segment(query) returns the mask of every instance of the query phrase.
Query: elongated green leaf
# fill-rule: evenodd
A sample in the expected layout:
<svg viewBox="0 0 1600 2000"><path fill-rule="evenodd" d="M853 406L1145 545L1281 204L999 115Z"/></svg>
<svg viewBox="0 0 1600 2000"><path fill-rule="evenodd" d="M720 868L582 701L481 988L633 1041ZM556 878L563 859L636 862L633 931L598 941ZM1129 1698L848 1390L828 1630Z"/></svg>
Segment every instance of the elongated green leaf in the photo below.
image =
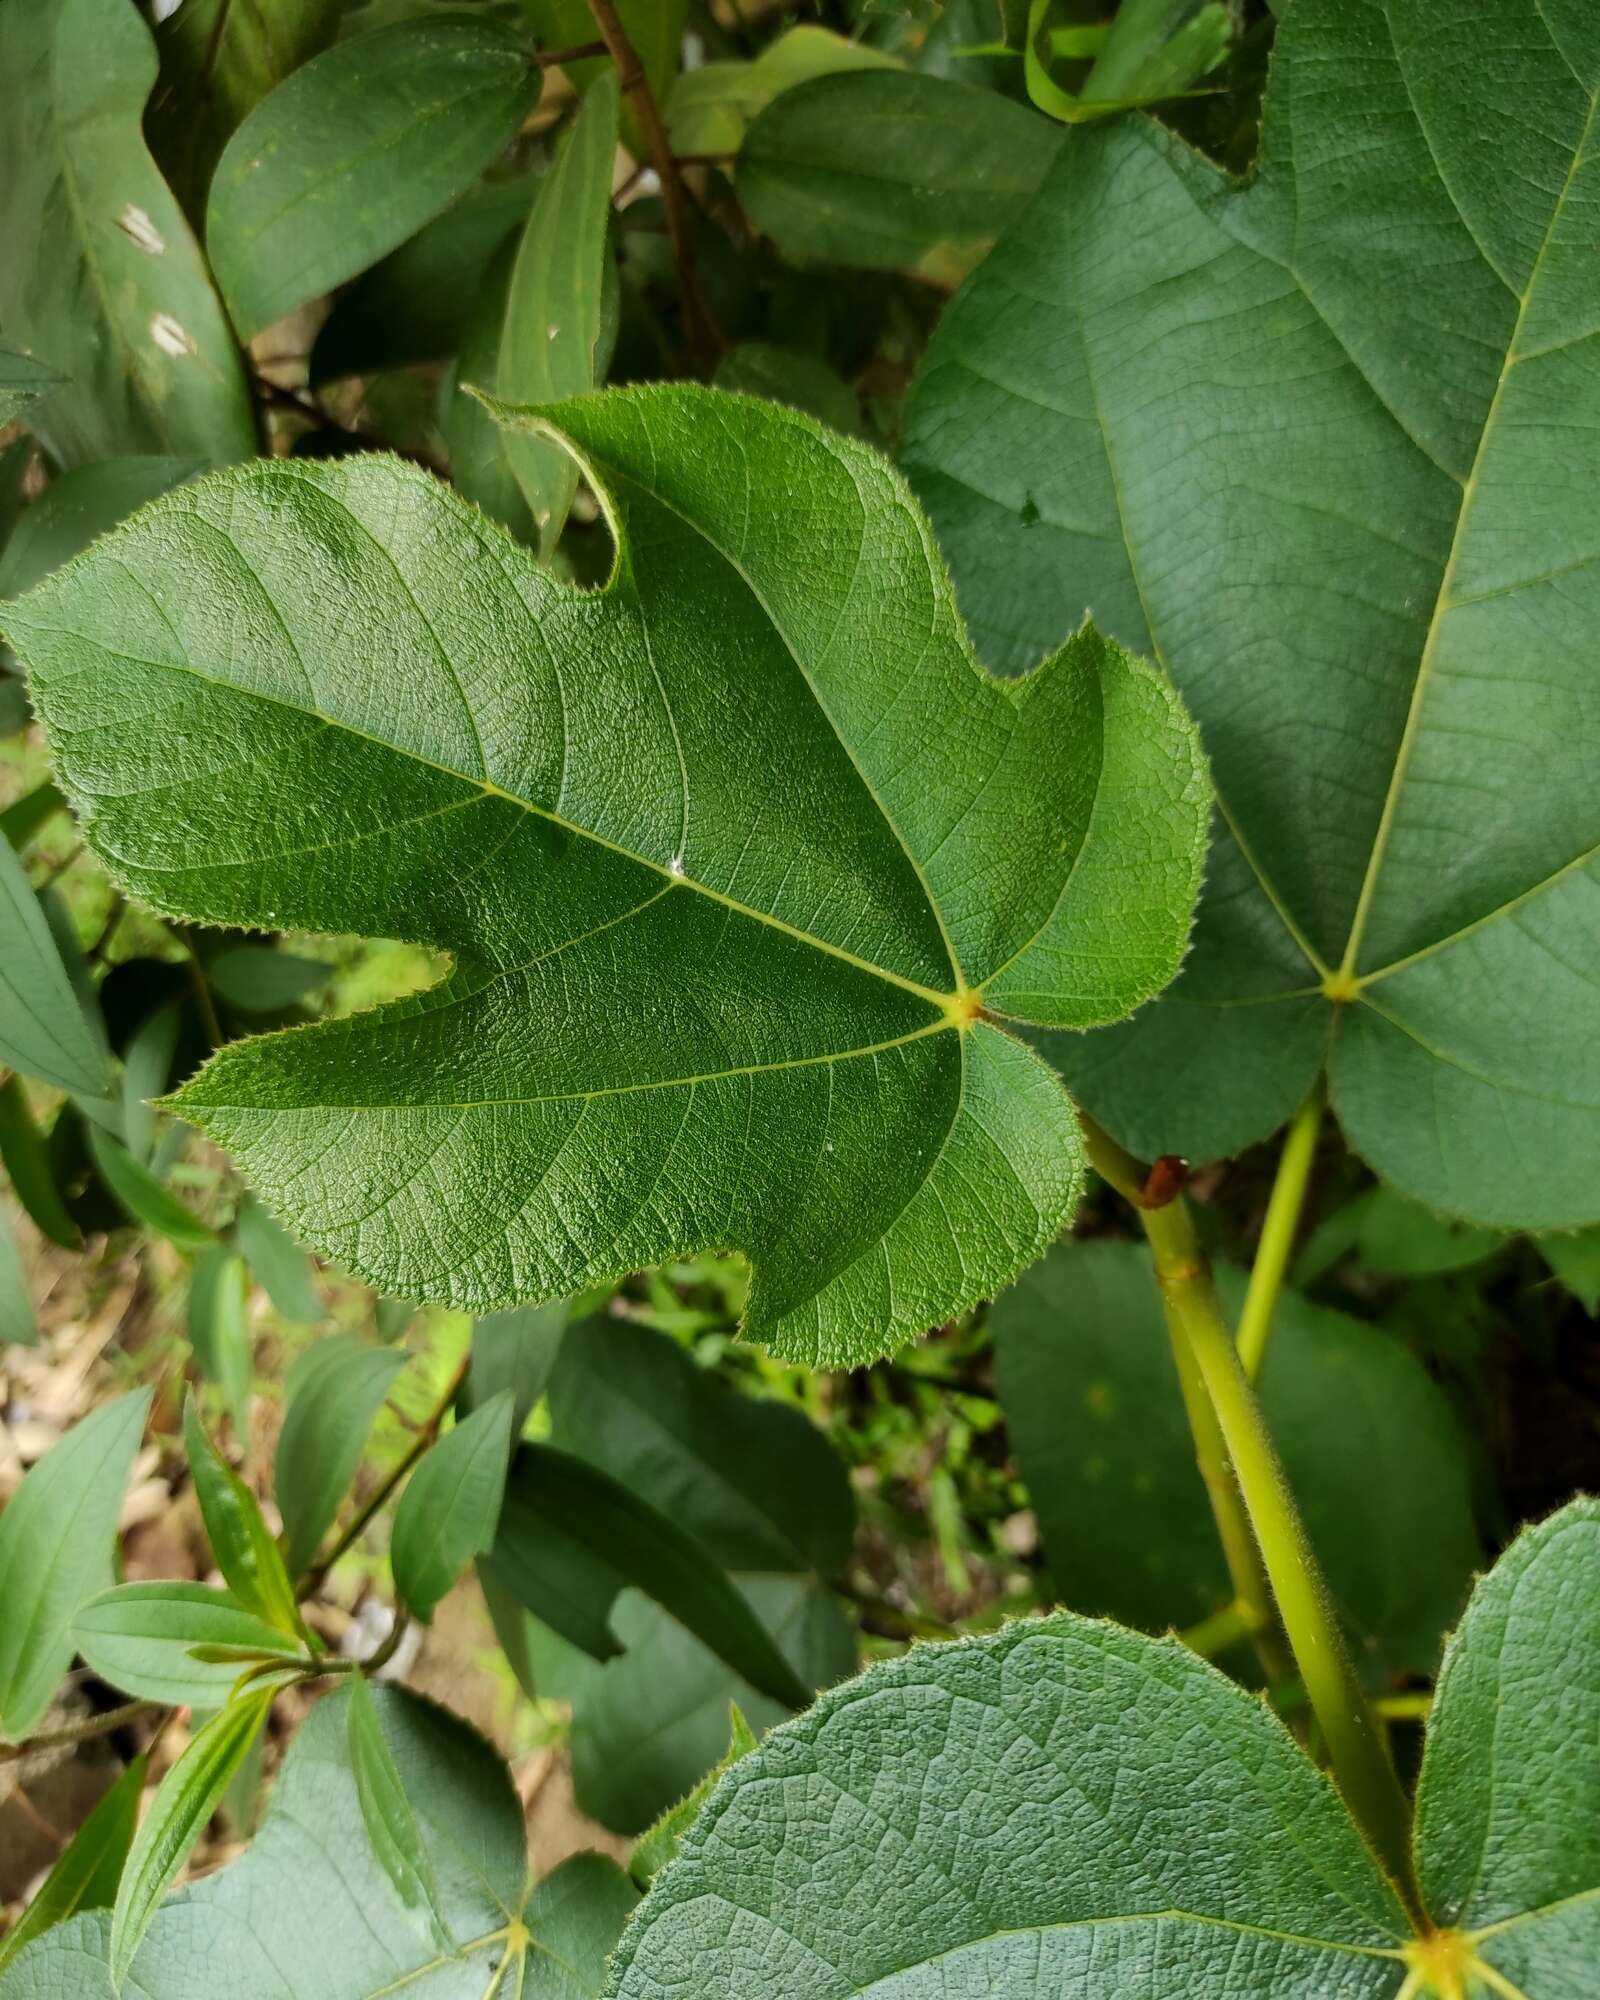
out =
<svg viewBox="0 0 1600 2000"><path fill-rule="evenodd" d="M239 1861L183 1889L159 1907L121 1988L122 2000L260 2000L268 1994L331 2000L369 2000L414 1990L429 2000L481 2000L497 1974L496 2000L595 2000L604 1958L636 1899L625 1875L598 1855L580 1855L543 1880L524 1903L526 1862L522 1810L503 1765L479 1736L464 1724L417 1696L380 1686L370 1692L383 1737L415 1816L451 1932L462 1942L459 1960L443 1960L434 1941L411 1919L367 1842L348 1749L346 1689L320 1700L294 1738L257 1840ZM35 1941L0 1980L0 2000L114 2000L107 1962L108 1924L104 1915L85 1915Z"/></svg>
<svg viewBox="0 0 1600 2000"><path fill-rule="evenodd" d="M555 413L617 513L623 555L608 587L584 595L548 576L426 476L393 462L259 465L171 496L2 615L30 667L64 786L116 876L155 904L215 920L426 937L457 956L452 980L397 1007L227 1049L178 1094L177 1108L237 1154L252 1183L306 1239L383 1289L486 1307L556 1296L693 1247L741 1248L755 1267L747 1331L789 1355L834 1363L874 1356L997 1289L1043 1248L1073 1206L1082 1173L1073 1110L1051 1074L994 1017L1083 1025L1117 1018L1166 981L1182 951L1200 852L1206 785L1187 726L1161 679L1085 629L1020 687L975 669L923 520L882 460L785 409L697 388L660 387L582 397ZM147 763L153 717L184 729L194 779L176 790ZM106 723L119 699L138 707L137 729Z"/></svg>
<svg viewBox="0 0 1600 2000"><path fill-rule="evenodd" d="M271 89L331 41L341 13L339 0L268 0L268 4L240 4L240 0L184 0L155 30L162 74L145 120L152 150L189 217L200 228L211 177L228 139L249 112Z"/></svg>
<svg viewBox="0 0 1600 2000"><path fill-rule="evenodd" d="M244 1260L223 1243L213 1241L198 1253L191 1276L187 1314L187 1329L197 1368L203 1378L221 1387L236 1438L249 1436L249 1407L254 1373L249 1308L250 1278Z"/></svg>
<svg viewBox="0 0 1600 2000"><path fill-rule="evenodd" d="M71 1624L81 1606L111 1583L114 1542L123 1494L151 1397L143 1390L106 1404L71 1429L29 1472L0 1517L0 1733L13 1742L29 1734L45 1711L72 1656Z"/></svg>
<svg viewBox="0 0 1600 2000"><path fill-rule="evenodd" d="M123 1055L122 1094L122 1128L128 1151L139 1165L149 1167L156 1134L156 1113L152 1101L163 1093L170 1078L181 1025L181 1008L177 1002L169 1002L149 1015L129 1040Z"/></svg>
<svg viewBox="0 0 1600 2000"><path fill-rule="evenodd" d="M8 842L0 842L0 1060L43 1082L92 1098L104 1098L113 1087L108 1057L81 1010L43 908L16 853Z"/></svg>
<svg viewBox="0 0 1600 2000"><path fill-rule="evenodd" d="M0 1343L37 1345L38 1331L25 1269L19 1248L8 1217L0 1212Z"/></svg>
<svg viewBox="0 0 1600 2000"><path fill-rule="evenodd" d="M1076 135L1032 208L955 302L929 348L907 417L907 464L934 517L982 651L997 667L1024 668L1086 602L1104 627L1165 662L1203 727L1223 811L1196 948L1169 1000L1126 1027L1053 1051L1093 1112L1136 1150L1211 1156L1260 1137L1291 1112L1323 1065L1344 1134L1391 1185L1438 1211L1494 1226L1571 1227L1600 1218L1600 1041L1592 1034L1600 803L1589 761L1592 643L1600 569L1585 531L1600 488L1588 443L1600 414L1600 348L1588 308L1600 15L1572 1L1509 0L1496 14L1497 60L1466 77L1458 56L1482 24L1473 0L1297 0L1280 22L1256 177L1242 192L1159 126L1135 121Z"/></svg>
<svg viewBox="0 0 1600 2000"><path fill-rule="evenodd" d="M72 1635L76 1649L101 1678L134 1697L205 1710L223 1706L242 1668L232 1661L195 1659L192 1648L221 1648L243 1655L296 1655L297 1644L224 1592L193 1581L151 1581L119 1585L90 1600L73 1620Z"/></svg>
<svg viewBox="0 0 1600 2000"><path fill-rule="evenodd" d="M352 1776L364 1826L373 1852L404 1906L424 1914L442 1952L455 1949L428 1853L363 1675L353 1674L346 1706L347 1738Z"/></svg>
<svg viewBox="0 0 1600 2000"><path fill-rule="evenodd" d="M0 1974L33 1940L78 1912L108 1908L114 1903L126 1858L133 1841L147 1769L145 1756L135 1758L95 1805L15 1923L0 1941Z"/></svg>
<svg viewBox="0 0 1600 2000"><path fill-rule="evenodd" d="M21 1082L14 1075L0 1085L0 1156L17 1197L41 1232L67 1249L79 1248L81 1241L77 1228L68 1214L54 1176L45 1143L34 1120Z"/></svg>
<svg viewBox="0 0 1600 2000"><path fill-rule="evenodd" d="M590 90L554 164L544 178L522 234L510 277L495 380L497 395L510 403L541 404L585 393L597 386L607 237L618 134L619 95L615 76L606 76ZM570 453L549 438L508 435L504 446L537 528L541 552L548 557L561 535L576 487L577 469Z"/></svg>
<svg viewBox="0 0 1600 2000"><path fill-rule="evenodd" d="M256 1279L262 1284L279 1316L295 1324L314 1324L325 1317L325 1309L307 1255L253 1196L246 1196L233 1225L232 1240Z"/></svg>
<svg viewBox="0 0 1600 2000"><path fill-rule="evenodd" d="M54 455L69 466L133 451L190 455L217 464L250 455L256 441L243 367L190 228L147 151L139 120L158 69L151 35L137 9L113 0L8 0L0 14L0 237L10 248L0 263L0 322L10 339L47 357L69 379L30 407L29 424Z"/></svg>
<svg viewBox="0 0 1600 2000"><path fill-rule="evenodd" d="M445 376L440 388L439 425L448 449L451 482L460 493L520 541L532 545L538 538L526 501L511 466L504 435L469 385L488 385L495 380L516 245L509 239L491 260L473 300L458 357Z"/></svg>
<svg viewBox="0 0 1600 2000"><path fill-rule="evenodd" d="M327 963L269 946L250 944L226 948L207 961L207 976L217 996L245 1012L275 1013L326 985L330 969Z"/></svg>
<svg viewBox="0 0 1600 2000"><path fill-rule="evenodd" d="M1538 1245L1541 1254L1560 1283L1577 1298L1592 1319L1600 1313L1600 1229L1569 1235L1554 1235L1541 1238Z"/></svg>
<svg viewBox="0 0 1600 2000"><path fill-rule="evenodd" d="M98 1174L131 1223L154 1230L185 1250L203 1251L216 1245L215 1233L121 1144L97 1126L88 1127L88 1143Z"/></svg>
<svg viewBox="0 0 1600 2000"><path fill-rule="evenodd" d="M367 1437L395 1377L404 1365L407 1356L372 1347L352 1334L332 1334L322 1339L295 1362L286 1384L286 1409L275 1460L277 1498L284 1522L286 1563L292 1574L308 1566L358 1468Z"/></svg>
<svg viewBox="0 0 1600 2000"><path fill-rule="evenodd" d="M37 786L0 812L0 835L20 853L37 833L57 812L65 807L65 799L53 783L47 781Z"/></svg>
<svg viewBox="0 0 1600 2000"><path fill-rule="evenodd" d="M473 1557L486 1553L493 1544L513 1438L514 1396L508 1388L471 1413L423 1456L409 1481L395 1514L390 1553L396 1588L404 1602L425 1622Z"/></svg>
<svg viewBox="0 0 1600 2000"><path fill-rule="evenodd" d="M183 1420L185 1450L201 1514L216 1562L234 1598L280 1633L294 1638L302 1632L293 1588L277 1544L266 1525L255 1497L231 1468L206 1433L191 1398L186 1401Z"/></svg>
<svg viewBox="0 0 1600 2000"><path fill-rule="evenodd" d="M199 1838L265 1722L274 1694L271 1690L238 1698L210 1720L197 1734L164 1777L140 1825L124 1869L112 1915L108 1956L112 1986L120 1988L161 1900Z"/></svg>
<svg viewBox="0 0 1600 2000"><path fill-rule="evenodd" d="M211 183L206 226L207 250L235 325L246 338L385 256L464 193L511 138L539 96L541 76L517 36L490 19L443 13L394 25L331 47L287 77L249 113L228 142Z"/></svg>
<svg viewBox="0 0 1600 2000"><path fill-rule="evenodd" d="M971 249L997 237L1018 215L1050 169L1060 142L1059 130L1036 113L979 87L885 68L824 76L779 95L751 124L739 156L735 186L752 219L791 256L874 269L910 265L941 243Z"/></svg>
<svg viewBox="0 0 1600 2000"><path fill-rule="evenodd" d="M566 1300L542 1306L516 1309L478 1319L473 1330L470 1362L459 1403L468 1412L482 1407L503 1389L513 1392L512 1437L519 1437L530 1412L542 1396L567 1329L569 1312Z"/></svg>
<svg viewBox="0 0 1600 2000"><path fill-rule="evenodd" d="M527 173L511 180L486 182L469 189L456 203L352 284L338 299L314 344L310 367L313 383L447 358L459 351L465 337L471 304L495 255L524 220L541 182Z"/></svg>
<svg viewBox="0 0 1600 2000"><path fill-rule="evenodd" d="M8 423L23 415L34 399L64 381L59 372L7 341L0 340L0 423Z"/></svg>
<svg viewBox="0 0 1600 2000"><path fill-rule="evenodd" d="M1058 1246L993 1309L999 1390L1059 1594L1073 1608L1158 1630L1198 1622L1233 1594L1198 1471L1149 1257L1131 1244L1099 1242ZM1260 1387L1263 1406L1358 1660L1377 1682L1390 1670L1434 1671L1444 1635L1460 1612L1479 1556L1466 1440L1445 1397L1393 1335L1285 1292L1279 1299ZM1243 1296L1243 1275L1226 1267L1218 1273L1224 1304L1236 1315Z"/></svg>
<svg viewBox="0 0 1600 2000"><path fill-rule="evenodd" d="M523 1445L513 1460L489 1568L502 1588L597 1659L619 1649L608 1627L611 1608L624 1585L640 1588L763 1693L793 1709L805 1705L811 1694L711 1553L673 1520L585 1461L544 1446Z"/></svg>

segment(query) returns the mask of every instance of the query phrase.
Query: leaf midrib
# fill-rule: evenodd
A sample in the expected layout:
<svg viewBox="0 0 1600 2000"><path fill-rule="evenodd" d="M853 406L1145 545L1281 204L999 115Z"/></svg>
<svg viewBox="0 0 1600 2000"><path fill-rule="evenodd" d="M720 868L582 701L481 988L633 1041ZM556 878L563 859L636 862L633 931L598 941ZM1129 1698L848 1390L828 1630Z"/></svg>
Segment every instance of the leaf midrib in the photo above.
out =
<svg viewBox="0 0 1600 2000"><path fill-rule="evenodd" d="M670 887L681 887L706 897L741 916L756 921L922 999L946 1016L960 992L940 992L773 916L635 851L485 778L477 778L320 709L204 671L186 657L181 665L150 660L103 646L104 658L137 668L183 673L244 699L279 707L437 772L485 796L498 798L575 836L656 873ZM160 605L143 579L119 559L119 567L166 621ZM936 1024L941 1027L958 1025L946 1017Z"/></svg>

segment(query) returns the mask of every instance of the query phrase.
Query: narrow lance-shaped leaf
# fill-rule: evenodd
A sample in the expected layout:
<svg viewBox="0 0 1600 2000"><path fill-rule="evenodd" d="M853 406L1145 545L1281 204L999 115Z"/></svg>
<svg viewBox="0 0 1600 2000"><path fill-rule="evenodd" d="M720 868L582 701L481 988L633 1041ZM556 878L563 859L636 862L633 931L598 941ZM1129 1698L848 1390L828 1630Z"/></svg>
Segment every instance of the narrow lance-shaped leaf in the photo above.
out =
<svg viewBox="0 0 1600 2000"><path fill-rule="evenodd" d="M185 1404L183 1423L185 1450L206 1531L217 1565L236 1599L278 1631L293 1638L303 1632L292 1585L280 1551L265 1522L256 1499L207 1436L191 1398Z"/></svg>
<svg viewBox="0 0 1600 2000"><path fill-rule="evenodd" d="M71 1628L75 1647L91 1668L111 1685L134 1697L205 1710L224 1706L244 1664L263 1657L286 1658L300 1654L298 1643L234 1600L229 1594L195 1581L140 1581L120 1585L92 1599L78 1613Z"/></svg>
<svg viewBox="0 0 1600 2000"><path fill-rule="evenodd" d="M28 1735L45 1712L72 1657L71 1622L82 1605L111 1582L113 1550L123 1494L149 1405L149 1391L141 1391L109 1402L73 1427L28 1473L0 1517L0 1734L13 1741Z"/></svg>
<svg viewBox="0 0 1600 2000"><path fill-rule="evenodd" d="M140 1164L120 1141L94 1125L88 1126L88 1143L98 1174L131 1223L152 1229L186 1251L203 1251L216 1245L215 1233L157 1178L150 1169Z"/></svg>
<svg viewBox="0 0 1600 2000"><path fill-rule="evenodd" d="M196 1735L165 1776L142 1821L124 1869L110 1924L109 1965L113 1987L121 1986L161 1900L201 1835L265 1722L275 1693L271 1690L238 1698L213 1717Z"/></svg>
<svg viewBox="0 0 1600 2000"><path fill-rule="evenodd" d="M462 1386L459 1408L469 1412L483 1406L502 1390L510 1390L513 1397L512 1438L520 1437L527 1418L544 1391L566 1333L570 1311L565 1300L481 1317L473 1327L468 1371Z"/></svg>
<svg viewBox="0 0 1600 2000"><path fill-rule="evenodd" d="M663 387L582 397L554 413L613 512L620 554L607 587L583 594L549 575L424 474L390 461L258 465L170 497L4 614L51 734L60 780L115 875L158 906L217 921L424 937L456 956L450 981L394 1008L226 1049L177 1095L176 1107L236 1153L252 1183L306 1239L383 1289L486 1308L558 1295L697 1247L739 1248L755 1269L746 1329L788 1355L832 1363L869 1359L996 1290L1046 1246L1074 1205L1083 1171L1073 1109L1056 1081L999 1017L1077 1026L1116 1019L1166 982L1182 952L1199 865L1208 790L1188 723L1161 677L1084 629L1025 683L998 683L976 668L924 520L883 460L792 412L703 389ZM182 747L149 765L151 730Z"/></svg>
<svg viewBox="0 0 1600 2000"><path fill-rule="evenodd" d="M254 1197L246 1195L233 1224L232 1241L266 1291L278 1315L294 1324L309 1325L324 1319L326 1312L306 1253Z"/></svg>
<svg viewBox="0 0 1600 2000"><path fill-rule="evenodd" d="M1025 668L1086 603L1104 628L1165 663L1199 720L1215 767L1222 817L1195 949L1170 997L1123 1028L1051 1049L1096 1116L1136 1151L1214 1157L1260 1138L1293 1112L1323 1068L1343 1133L1393 1187L1441 1212L1501 1227L1568 1228L1600 1219L1600 1039L1592 1032L1600 956L1600 788L1593 782L1600 342L1592 310L1600 12L1578 0L1506 0L1494 10L1495 60L1463 64L1485 21L1476 0L1295 0L1278 25L1259 164L1243 190L1155 122L1127 121L1073 137L1034 204L957 297L928 348L907 414L907 463L948 551L980 648L997 667Z"/></svg>
<svg viewBox="0 0 1600 2000"><path fill-rule="evenodd" d="M0 1085L0 1160L4 1165L14 1192L38 1228L55 1242L68 1249L80 1248L81 1237L67 1210L53 1173L48 1152L30 1108L23 1083L13 1075Z"/></svg>
<svg viewBox="0 0 1600 2000"><path fill-rule="evenodd" d="M136 1831L140 1801L147 1773L147 1758L140 1754L126 1768L94 1806L20 1916L0 1942L0 1974L35 1938L79 1912L108 1908L114 1904L124 1865Z"/></svg>
<svg viewBox="0 0 1600 2000"><path fill-rule="evenodd" d="M0 842L0 1060L38 1080L90 1098L104 1099L112 1089L110 1066L103 1047L85 1020L44 912L29 882L21 861L8 842Z"/></svg>
<svg viewBox="0 0 1600 2000"><path fill-rule="evenodd" d="M455 1949L426 1846L386 1740L363 1674L353 1674L347 1702L347 1737L352 1773L364 1827L373 1852L406 1908L424 1913L441 1949L451 1953Z"/></svg>
<svg viewBox="0 0 1600 2000"><path fill-rule="evenodd" d="M296 1361L286 1383L287 1405L276 1454L276 1491L284 1522L286 1561L291 1574L306 1569L356 1472L368 1434L406 1355L373 1348L352 1334L332 1334L321 1340Z"/></svg>
<svg viewBox="0 0 1600 2000"><path fill-rule="evenodd" d="M195 455L215 465L247 456L255 449L254 421L242 362L192 233L145 146L140 116L157 74L156 51L140 11L119 0L7 0L0 12L0 238L9 248L0 262L0 326L68 378L32 404L28 423L56 457L68 466L135 451Z"/></svg>
<svg viewBox="0 0 1600 2000"><path fill-rule="evenodd" d="M38 1332L26 1270L9 1217L0 1212L0 1344L36 1345Z"/></svg>
<svg viewBox="0 0 1600 2000"><path fill-rule="evenodd" d="M510 1454L515 1406L512 1390L504 1389L464 1419L425 1453L411 1476L395 1514L389 1549L396 1588L404 1602L424 1621L431 1620L434 1609L472 1559L487 1552L493 1543Z"/></svg>
<svg viewBox="0 0 1600 2000"><path fill-rule="evenodd" d="M494 387L501 399L518 404L539 404L584 393L596 387L612 184L618 140L618 91L615 76L606 76L591 88L555 161L543 179L520 240L509 283ZM570 453L548 438L511 434L503 444L534 520L542 553L548 558L560 538L576 487L577 470Z"/></svg>
<svg viewBox="0 0 1600 2000"><path fill-rule="evenodd" d="M249 1273L243 1259L221 1242L210 1242L196 1257L190 1280L186 1325L197 1368L203 1378L221 1387L235 1436L242 1440L249 1436L249 1410L254 1374L249 1305Z"/></svg>
<svg viewBox="0 0 1600 2000"><path fill-rule="evenodd" d="M244 118L221 155L210 188L206 228L207 249L235 325L244 339L369 266L421 228L465 191L510 140L539 97L541 77L519 36L494 20L443 13L401 21L335 45L289 75Z"/></svg>

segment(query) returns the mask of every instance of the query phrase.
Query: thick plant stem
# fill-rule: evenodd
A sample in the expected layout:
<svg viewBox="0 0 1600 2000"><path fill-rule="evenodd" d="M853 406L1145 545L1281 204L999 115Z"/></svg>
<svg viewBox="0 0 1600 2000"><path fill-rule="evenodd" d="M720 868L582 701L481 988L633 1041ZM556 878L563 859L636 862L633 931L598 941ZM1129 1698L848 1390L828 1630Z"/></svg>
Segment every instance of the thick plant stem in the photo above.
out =
<svg viewBox="0 0 1600 2000"><path fill-rule="evenodd" d="M1272 1317L1299 1224L1321 1124L1325 1095L1320 1078L1289 1126L1272 1189L1238 1329L1237 1340L1240 1361L1248 1381L1257 1381L1271 1331Z"/></svg>
<svg viewBox="0 0 1600 2000"><path fill-rule="evenodd" d="M1135 1203L1148 1238L1175 1348L1188 1354L1179 1375L1193 1373L1225 1449L1283 1625L1348 1810L1412 1915L1422 1921L1410 1854L1410 1808L1388 1755L1385 1740L1355 1674L1320 1570L1216 1294L1210 1267L1182 1196L1150 1208L1140 1198L1144 1171L1108 1136L1084 1120L1090 1160L1102 1177Z"/></svg>

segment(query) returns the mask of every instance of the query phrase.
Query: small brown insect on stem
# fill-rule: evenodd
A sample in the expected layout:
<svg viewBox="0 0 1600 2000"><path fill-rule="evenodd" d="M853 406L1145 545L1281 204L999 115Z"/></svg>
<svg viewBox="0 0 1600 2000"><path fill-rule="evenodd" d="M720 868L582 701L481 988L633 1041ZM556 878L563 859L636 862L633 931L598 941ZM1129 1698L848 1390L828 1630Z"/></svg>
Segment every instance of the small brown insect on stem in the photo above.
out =
<svg viewBox="0 0 1600 2000"><path fill-rule="evenodd" d="M677 270L685 324L691 347L704 356L712 359L729 345L706 301L693 260L690 216L685 186L642 63L623 26L613 0L588 0L589 7L615 68L622 93L631 104L660 184L668 234Z"/></svg>

